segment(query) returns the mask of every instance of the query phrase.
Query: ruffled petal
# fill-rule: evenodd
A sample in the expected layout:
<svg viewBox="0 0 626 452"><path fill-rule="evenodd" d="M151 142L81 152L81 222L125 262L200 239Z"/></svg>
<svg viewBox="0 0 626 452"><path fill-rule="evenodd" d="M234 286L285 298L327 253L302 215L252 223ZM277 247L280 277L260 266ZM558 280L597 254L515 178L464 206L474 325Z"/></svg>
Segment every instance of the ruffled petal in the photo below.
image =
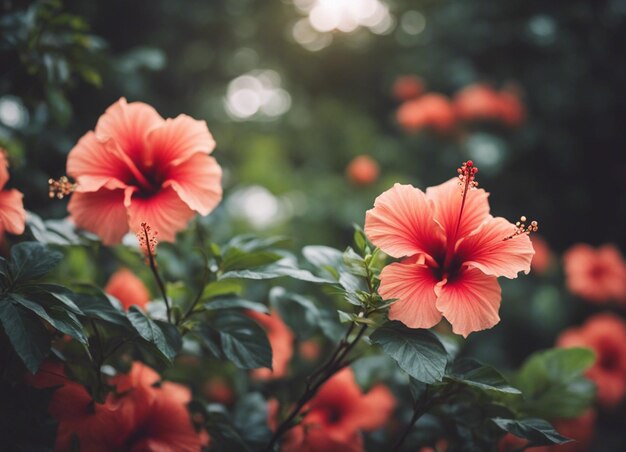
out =
<svg viewBox="0 0 626 452"><path fill-rule="evenodd" d="M435 287L439 282L432 269L423 264L423 258L416 263L394 263L385 267L380 276L381 283L379 289L380 295L385 299L398 299L391 306L389 313L389 319L398 320L410 328L429 328L434 326L441 320L442 316L436 306L437 297L435 291Z"/></svg>
<svg viewBox="0 0 626 452"><path fill-rule="evenodd" d="M188 206L202 215L207 215L218 205L222 198L222 189L221 182L222 170L220 166L214 158L201 153L197 153L179 165L171 167L168 173L168 180L164 183L164 187L171 186Z"/></svg>
<svg viewBox="0 0 626 452"><path fill-rule="evenodd" d="M164 120L153 107L141 102L127 103L126 98L122 98L107 109L99 119L95 129L95 134L98 140L105 141L111 139L117 143L122 151L131 158L135 165L141 166L146 148L145 138L150 130L163 124Z"/></svg>
<svg viewBox="0 0 626 452"><path fill-rule="evenodd" d="M446 237L450 240L461 238L469 234L481 225L482 222L488 219L490 210L488 200L489 194L482 189L470 189L467 193L464 208L457 232L456 226L459 219L459 215L463 198L462 189L459 185L459 180L455 178L437 186L427 188L426 192L426 196L428 200L432 201L435 211L434 216L435 220L444 229Z"/></svg>
<svg viewBox="0 0 626 452"><path fill-rule="evenodd" d="M25 228L26 214L23 204L23 194L15 189L0 191L0 222L2 225L2 229L12 234L19 235L23 233Z"/></svg>
<svg viewBox="0 0 626 452"><path fill-rule="evenodd" d="M476 231L462 240L459 244L456 252L458 260L466 265L479 269L485 274L499 277L516 278L519 271L529 273L534 250L528 234L521 234L506 240L515 230L515 226L502 217L491 218Z"/></svg>
<svg viewBox="0 0 626 452"><path fill-rule="evenodd" d="M147 198L143 198L139 196L133 196L130 200L128 207L129 217L129 225L133 231L139 230L142 222L148 223L152 228L158 232L158 237L159 241L174 242L176 233L184 229L195 214L170 186L160 191L156 194Z"/></svg>
<svg viewBox="0 0 626 452"><path fill-rule="evenodd" d="M78 184L77 191L92 192L104 187L111 189L126 187L125 181L132 181L132 173L127 164L112 148L110 141L103 142L98 140L93 132L88 132L78 142L70 152L67 159L67 174L76 179Z"/></svg>
<svg viewBox="0 0 626 452"><path fill-rule="evenodd" d="M167 119L158 127L150 131L146 139L149 147L143 163L147 166L157 165L161 168L171 165L177 165L185 161L196 153L210 154L215 147L215 142L204 120L196 120L186 115L180 115L173 119Z"/></svg>
<svg viewBox="0 0 626 452"><path fill-rule="evenodd" d="M365 231L372 242L386 253L396 258L423 253L433 255L440 249L443 243L443 237L439 228L433 219L434 212L422 191L410 185L395 184L392 188L378 196L374 204L374 208L366 212Z"/></svg>
<svg viewBox="0 0 626 452"><path fill-rule="evenodd" d="M453 328L453 332L467 337L470 333L490 328L497 324L500 319L498 313L501 300L501 290L496 277L483 274L480 270L473 268L464 268L454 280L448 281L438 289L437 307L451 324Z"/></svg>
<svg viewBox="0 0 626 452"><path fill-rule="evenodd" d="M98 235L106 245L111 245L119 243L123 237L128 231L128 218L126 209L124 205L124 190L120 189L111 190L103 188L95 192L77 192L73 194L68 205L68 210L77 227L85 229Z"/></svg>

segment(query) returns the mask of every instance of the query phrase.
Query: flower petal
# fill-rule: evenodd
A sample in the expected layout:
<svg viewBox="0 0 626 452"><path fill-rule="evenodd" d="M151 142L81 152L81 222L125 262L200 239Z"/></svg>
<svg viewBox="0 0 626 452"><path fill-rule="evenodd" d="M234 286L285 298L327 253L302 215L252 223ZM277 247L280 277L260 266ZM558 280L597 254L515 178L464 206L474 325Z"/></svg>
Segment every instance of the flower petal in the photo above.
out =
<svg viewBox="0 0 626 452"><path fill-rule="evenodd" d="M167 165L177 165L186 160L196 153L210 154L215 147L215 142L204 120L196 120L186 115L180 115L173 119L167 119L158 127L150 131L147 137L148 150L144 162L146 166L157 165L163 169Z"/></svg>
<svg viewBox="0 0 626 452"><path fill-rule="evenodd" d="M9 177L8 167L9 163L6 154L4 150L0 148L0 190L2 190L8 181L10 176Z"/></svg>
<svg viewBox="0 0 626 452"><path fill-rule="evenodd" d="M145 222L158 232L158 237L159 241L174 242L176 233L184 229L195 214L180 198L173 188L169 187L163 189L153 196L146 198L134 195L131 199L128 207L129 217L129 225L133 231L139 230L141 223Z"/></svg>
<svg viewBox="0 0 626 452"><path fill-rule="evenodd" d="M68 206L68 210L77 227L85 229L98 235L106 245L112 245L120 242L123 237L128 231L128 218L126 209L124 205L125 190L119 189L110 190L103 188L95 192L77 192L72 195Z"/></svg>
<svg viewBox="0 0 626 452"><path fill-rule="evenodd" d="M93 132L88 132L78 142L70 152L67 159L67 174L77 180L77 191L92 192L104 187L111 189L126 187L125 181L132 181L132 174L128 166L112 149L109 141L105 142L99 141Z"/></svg>
<svg viewBox="0 0 626 452"><path fill-rule="evenodd" d="M467 193L460 223L457 232L456 230L457 224L463 199L462 190L456 177L446 182L437 186L427 188L426 193L426 197L433 202L435 214L434 215L435 220L444 229L446 237L450 240L458 239L469 234L481 225L489 216L489 207L488 198L489 194L484 189L469 189Z"/></svg>
<svg viewBox="0 0 626 452"><path fill-rule="evenodd" d="M430 268L423 264L423 257L419 263L394 263L385 267L380 276L381 283L379 289L380 295L385 299L399 299L390 306L389 319L400 321L410 328L431 328L441 320L442 316L436 306L437 297L435 291L435 287L439 281Z"/></svg>
<svg viewBox="0 0 626 452"><path fill-rule="evenodd" d="M222 191L221 182L222 170L220 166L214 158L201 153L197 153L182 163L176 166L172 166L168 172L168 179L163 185L164 187L171 186L176 191L178 195L191 209L196 211L202 215L207 215L218 205L222 198Z"/></svg>
<svg viewBox="0 0 626 452"><path fill-rule="evenodd" d="M519 271L529 273L534 250L528 234L520 234L507 240L503 240L515 231L515 226L503 218L497 217L489 220L473 233L462 240L458 245L456 252L459 260L466 265L479 269L485 274L499 277L516 278Z"/></svg>
<svg viewBox="0 0 626 452"><path fill-rule="evenodd" d="M140 166L146 150L145 139L150 130L162 124L164 120L153 107L141 102L127 103L126 98L122 98L107 109L99 119L95 129L95 134L98 140L105 141L111 139L117 143L122 151L131 158L135 165Z"/></svg>
<svg viewBox="0 0 626 452"><path fill-rule="evenodd" d="M353 415L356 427L363 430L368 431L374 430L384 426L389 420L396 406L396 401L392 393L386 386L380 384L375 386L366 394L360 400L357 405L358 407Z"/></svg>
<svg viewBox="0 0 626 452"><path fill-rule="evenodd" d="M501 298L501 290L496 277L486 275L474 268L464 268L454 280L448 281L438 289L437 307L451 324L453 328L453 332L467 337L470 333L490 328L497 324L500 319L498 314Z"/></svg>
<svg viewBox="0 0 626 452"><path fill-rule="evenodd" d="M23 194L15 189L0 191L0 228L12 234L19 235L23 233L25 228L26 214L23 204Z"/></svg>
<svg viewBox="0 0 626 452"><path fill-rule="evenodd" d="M440 230L433 220L434 211L422 191L410 185L395 184L392 188L386 191L376 198L373 209L368 210L366 214L365 231L372 242L386 253L396 258L423 253L434 255L444 242Z"/></svg>

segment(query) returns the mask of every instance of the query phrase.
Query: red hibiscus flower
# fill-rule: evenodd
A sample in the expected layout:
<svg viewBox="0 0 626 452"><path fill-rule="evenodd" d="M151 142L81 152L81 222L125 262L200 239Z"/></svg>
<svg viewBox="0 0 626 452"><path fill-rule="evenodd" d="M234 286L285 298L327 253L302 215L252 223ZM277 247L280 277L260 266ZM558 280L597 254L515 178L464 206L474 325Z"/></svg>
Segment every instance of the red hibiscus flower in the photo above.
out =
<svg viewBox="0 0 626 452"><path fill-rule="evenodd" d="M252 371L252 377L259 379L274 379L281 378L287 375L288 364L293 354L293 349L294 335L280 317L277 312L273 311L269 315L249 310L246 314L259 323L266 331L272 350L272 370L265 368L256 369Z"/></svg>
<svg viewBox="0 0 626 452"><path fill-rule="evenodd" d="M524 118L524 108L516 92L511 89L498 92L487 84L475 84L467 87L458 92L454 97L454 109L458 118L464 121L499 121L506 125L513 127L521 124Z"/></svg>
<svg viewBox="0 0 626 452"><path fill-rule="evenodd" d="M150 299L150 295L148 290L144 284L134 273L127 269L120 269L112 275L105 287L105 291L119 300L125 311L134 305L145 309Z"/></svg>
<svg viewBox="0 0 626 452"><path fill-rule="evenodd" d="M76 437L82 450L107 452L115 450L126 450L134 452L158 451L162 452L199 451L206 440L206 436L195 431L186 405L192 400L189 389L179 384L160 381L160 377L154 370L136 361L128 374L121 374L111 379L110 383L117 391L108 395L104 404L95 403L83 386L67 378L61 363L46 362L32 379L33 385L40 388L57 387L49 407L50 414L59 422L55 448L59 451L73 450L72 445Z"/></svg>
<svg viewBox="0 0 626 452"><path fill-rule="evenodd" d="M438 94L426 94L414 100L407 101L401 105L397 111L396 116L397 121L407 132L412 133L425 128L429 128L442 133L448 132L454 127L456 120L455 113L451 103L445 96Z"/></svg>
<svg viewBox="0 0 626 452"><path fill-rule="evenodd" d="M349 164L346 169L346 174L349 181L353 184L359 186L366 186L374 183L377 179L380 171L377 162L369 156L365 155L361 155L354 158Z"/></svg>
<svg viewBox="0 0 626 452"><path fill-rule="evenodd" d="M365 395L355 381L354 374L349 367L339 372L326 382L307 406L305 415L301 423L289 431L281 447L282 452L350 451L358 452L363 450L363 443L360 432L375 430L384 426L389 419L395 407L395 399L389 390L383 385L375 386Z"/></svg>
<svg viewBox="0 0 626 452"><path fill-rule="evenodd" d="M416 98L425 92L425 85L421 78L413 75L405 75L397 78L394 83L392 89L393 96L400 101L404 101Z"/></svg>
<svg viewBox="0 0 626 452"><path fill-rule="evenodd" d="M619 250L614 245L605 245L597 249L585 244L578 244L571 247L564 255L564 262L567 286L570 292L592 302L600 303L612 300L626 301L626 264Z"/></svg>
<svg viewBox="0 0 626 452"><path fill-rule="evenodd" d="M23 234L25 227L26 214L23 204L23 194L15 189L4 190L4 188L9 179L8 165L8 161L4 150L0 148L0 244L3 240L5 232L18 235Z"/></svg>
<svg viewBox="0 0 626 452"><path fill-rule="evenodd" d="M157 229L162 240L173 242L176 232L183 230L196 211L205 216L214 209L221 199L221 168L210 155L216 145L204 121L197 121L186 115L180 115L173 119L164 119L150 106L139 102L129 103L123 98L110 107L100 118L94 131L84 135L68 155L67 173L76 179L77 185L68 207L71 216L78 226L98 234L106 245L118 243L129 230L137 231L143 221Z"/></svg>
<svg viewBox="0 0 626 452"><path fill-rule="evenodd" d="M602 405L612 407L620 403L626 394L626 323L620 318L608 312L591 317L579 328L569 328L562 333L557 340L557 345L561 347L587 347L593 349L596 354L596 361L592 368L587 372L587 376L597 384L597 398Z"/></svg>
<svg viewBox="0 0 626 452"><path fill-rule="evenodd" d="M524 224L517 226L502 218L489 215L488 193L473 186L475 172L472 161L468 161L460 170L462 189L457 178L427 189L426 193L410 185L397 184L377 198L373 208L366 213L365 231L373 243L392 257L403 258L400 262L386 266L381 273L379 293L386 299L398 299L390 308L389 318L400 321L411 328L431 328L444 317L452 324L454 333L466 336L472 332L490 328L499 322L498 312L502 294L496 277L515 278L520 271L529 272L531 260L534 252ZM534 221L529 229L537 230Z"/></svg>

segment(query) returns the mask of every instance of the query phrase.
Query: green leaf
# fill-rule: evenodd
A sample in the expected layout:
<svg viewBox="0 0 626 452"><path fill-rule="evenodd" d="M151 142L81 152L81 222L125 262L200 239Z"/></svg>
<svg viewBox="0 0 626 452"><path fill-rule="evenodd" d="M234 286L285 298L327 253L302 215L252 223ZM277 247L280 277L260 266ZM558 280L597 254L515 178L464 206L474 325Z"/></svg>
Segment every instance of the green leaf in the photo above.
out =
<svg viewBox="0 0 626 452"><path fill-rule="evenodd" d="M264 304L240 298L217 298L219 299L214 299L208 302L203 305L204 309L209 310L239 309L249 309L258 312L267 313L269 312L268 308Z"/></svg>
<svg viewBox="0 0 626 452"><path fill-rule="evenodd" d="M220 280L236 278L258 280L274 279L287 276L299 280L316 283L335 283L333 280L316 276L307 270L292 267L279 264L275 264L252 270L245 270L231 271L221 275Z"/></svg>
<svg viewBox="0 0 626 452"><path fill-rule="evenodd" d="M528 440L534 446L539 446L557 444L562 444L573 441L561 435L556 431L550 423L542 419L531 418L518 420L513 419L493 418L491 419L499 428L516 436Z"/></svg>
<svg viewBox="0 0 626 452"><path fill-rule="evenodd" d="M246 443L239 432L225 413L219 412L209 412L206 426L212 441L211 448L221 452L227 452L234 451L249 452L253 451ZM216 444L212 444L214 440Z"/></svg>
<svg viewBox="0 0 626 452"><path fill-rule="evenodd" d="M367 239L364 232L360 227L355 225L354 240L355 247L358 252L362 255L364 255L366 251L367 245Z"/></svg>
<svg viewBox="0 0 626 452"><path fill-rule="evenodd" d="M179 334L174 334L170 327L164 330L164 322L157 323L148 317L139 309L135 306L131 306L127 314L128 319L143 339L152 344L161 352L164 357L171 361L176 357L182 343Z"/></svg>
<svg viewBox="0 0 626 452"><path fill-rule="evenodd" d="M224 353L222 351L220 337L219 332L218 332L205 324L196 324L193 329L193 335L199 339L201 343L210 351L212 355L219 359L225 359Z"/></svg>
<svg viewBox="0 0 626 452"><path fill-rule="evenodd" d="M114 306L105 294L94 290L92 294L87 294L77 293L73 295L73 300L86 317L97 319L127 328L131 328L131 325L124 312Z"/></svg>
<svg viewBox="0 0 626 452"><path fill-rule="evenodd" d="M550 419L559 418L572 418L578 416L592 403L595 393L595 387L593 383L582 375L592 365L595 359L594 353L590 350L582 348L559 348L536 353L527 360L514 380L514 384L524 393L524 400L521 410L531 416L541 417Z"/></svg>
<svg viewBox="0 0 626 452"><path fill-rule="evenodd" d="M221 270L225 272L253 268L274 263L281 259L283 257L276 253L269 251L262 251L246 252L236 248L230 248L224 253Z"/></svg>
<svg viewBox="0 0 626 452"><path fill-rule="evenodd" d="M497 370L490 366L485 365L475 360L467 358L463 358L455 361L449 374L445 378L482 390L501 392L511 394L521 394L521 391L511 386Z"/></svg>
<svg viewBox="0 0 626 452"><path fill-rule="evenodd" d="M39 319L24 311L5 298L0 301L0 321L13 347L28 369L32 374L36 373L42 360L48 355L50 348L50 340L45 327Z"/></svg>
<svg viewBox="0 0 626 452"><path fill-rule="evenodd" d="M375 331L370 337L372 342L381 346L384 352L396 361L401 369L417 380L428 384L442 381L447 363L447 355L445 349L436 336L427 330L408 328L399 322L394 321L386 323Z"/></svg>
<svg viewBox="0 0 626 452"><path fill-rule="evenodd" d="M63 256L60 252L51 250L44 245L37 242L22 242L11 247L11 261L9 265L9 269L13 283L19 283L41 277L51 271L59 262Z"/></svg>
<svg viewBox="0 0 626 452"><path fill-rule="evenodd" d="M300 339L305 339L311 336L318 328L320 316L317 306L309 299L299 295L287 292L284 288L278 287L274 287L270 292L269 297L271 306L278 311L281 318Z"/></svg>
<svg viewBox="0 0 626 452"><path fill-rule="evenodd" d="M223 354L238 367L244 369L251 369L265 367L272 369L272 350L265 332L258 324L248 317L234 313L228 313L218 317L212 326L219 332Z"/></svg>
<svg viewBox="0 0 626 452"><path fill-rule="evenodd" d="M245 395L239 399L233 411L233 421L234 425L243 437L247 444L249 444L252 450L261 450L268 442L272 434L268 425L268 415L267 404L261 393L256 392Z"/></svg>
<svg viewBox="0 0 626 452"><path fill-rule="evenodd" d="M353 275L363 277L367 276L367 266L363 258L355 252L352 248L348 247L343 255L343 261L346 268L349 273Z"/></svg>
<svg viewBox="0 0 626 452"><path fill-rule="evenodd" d="M340 270L344 268L343 261L343 253L337 249L325 246L307 246L302 249L302 253L306 260L319 269L324 276L334 280L338 280Z"/></svg>
<svg viewBox="0 0 626 452"><path fill-rule="evenodd" d="M59 309L55 309L49 306L47 310L35 299L29 299L20 294L14 293L8 295L8 299L24 307L46 321L56 329L76 339L83 344L87 344L87 338L84 333L82 326L73 313Z"/></svg>
<svg viewBox="0 0 626 452"><path fill-rule="evenodd" d="M54 284L34 284L22 288L19 292L26 293L38 292L48 294L53 297L70 311L81 316L83 314L82 310L78 307L73 299L77 295L66 287Z"/></svg>
<svg viewBox="0 0 626 452"><path fill-rule="evenodd" d="M209 300L209 299L218 297L226 295L240 295L242 291L242 286L238 281L234 280L224 279L226 280L215 281L208 284L204 287L200 300Z"/></svg>

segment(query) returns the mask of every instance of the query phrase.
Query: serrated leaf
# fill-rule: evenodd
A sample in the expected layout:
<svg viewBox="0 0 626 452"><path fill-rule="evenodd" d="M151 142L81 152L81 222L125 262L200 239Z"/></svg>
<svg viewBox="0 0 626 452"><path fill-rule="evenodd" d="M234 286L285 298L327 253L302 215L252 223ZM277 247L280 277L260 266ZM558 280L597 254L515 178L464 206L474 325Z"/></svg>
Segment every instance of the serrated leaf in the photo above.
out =
<svg viewBox="0 0 626 452"><path fill-rule="evenodd" d="M451 380L473 387L483 390L501 392L511 394L521 394L521 391L509 385L505 378L494 368L483 364L475 360L466 358L456 360L452 366L450 373L445 377Z"/></svg>
<svg viewBox="0 0 626 452"><path fill-rule="evenodd" d="M312 301L305 297L291 293L280 287L275 287L271 289L269 296L271 306L278 311L281 318L300 339L306 339L312 335L318 328L320 315L317 307Z"/></svg>
<svg viewBox="0 0 626 452"><path fill-rule="evenodd" d="M11 260L9 264L9 271L13 282L18 284L23 282L41 277L51 271L59 262L63 256L60 252L51 250L44 245L37 242L22 242L15 245L11 248Z"/></svg>
<svg viewBox="0 0 626 452"><path fill-rule="evenodd" d="M396 321L386 323L380 327L370 336L370 340L381 347L383 351L397 362L400 368L417 380L428 384L442 381L447 363L447 355L445 349L436 336L427 330L417 329L411 329Z"/></svg>
<svg viewBox="0 0 626 452"><path fill-rule="evenodd" d="M503 430L521 438L528 440L533 446L537 446L557 444L562 444L573 441L559 434L550 423L542 419L531 418L518 420L512 419L492 418L492 421Z"/></svg>
<svg viewBox="0 0 626 452"><path fill-rule="evenodd" d="M272 350L265 332L258 324L248 317L234 313L228 313L218 317L212 326L219 332L222 350L225 356L230 360L238 367L244 369L251 369L265 367L272 369Z"/></svg>
<svg viewBox="0 0 626 452"><path fill-rule="evenodd" d="M16 306L8 300L4 299L0 301L0 321L14 349L18 355L32 374L36 373L42 360L48 355L50 348L50 340L44 326L40 320Z"/></svg>
<svg viewBox="0 0 626 452"><path fill-rule="evenodd" d="M139 309L135 306L131 306L127 313L127 318L142 338L153 345L162 353L164 357L171 361L176 357L182 343L179 335L174 335L172 330L168 327L167 334L164 330L164 323L158 324L147 316Z"/></svg>

